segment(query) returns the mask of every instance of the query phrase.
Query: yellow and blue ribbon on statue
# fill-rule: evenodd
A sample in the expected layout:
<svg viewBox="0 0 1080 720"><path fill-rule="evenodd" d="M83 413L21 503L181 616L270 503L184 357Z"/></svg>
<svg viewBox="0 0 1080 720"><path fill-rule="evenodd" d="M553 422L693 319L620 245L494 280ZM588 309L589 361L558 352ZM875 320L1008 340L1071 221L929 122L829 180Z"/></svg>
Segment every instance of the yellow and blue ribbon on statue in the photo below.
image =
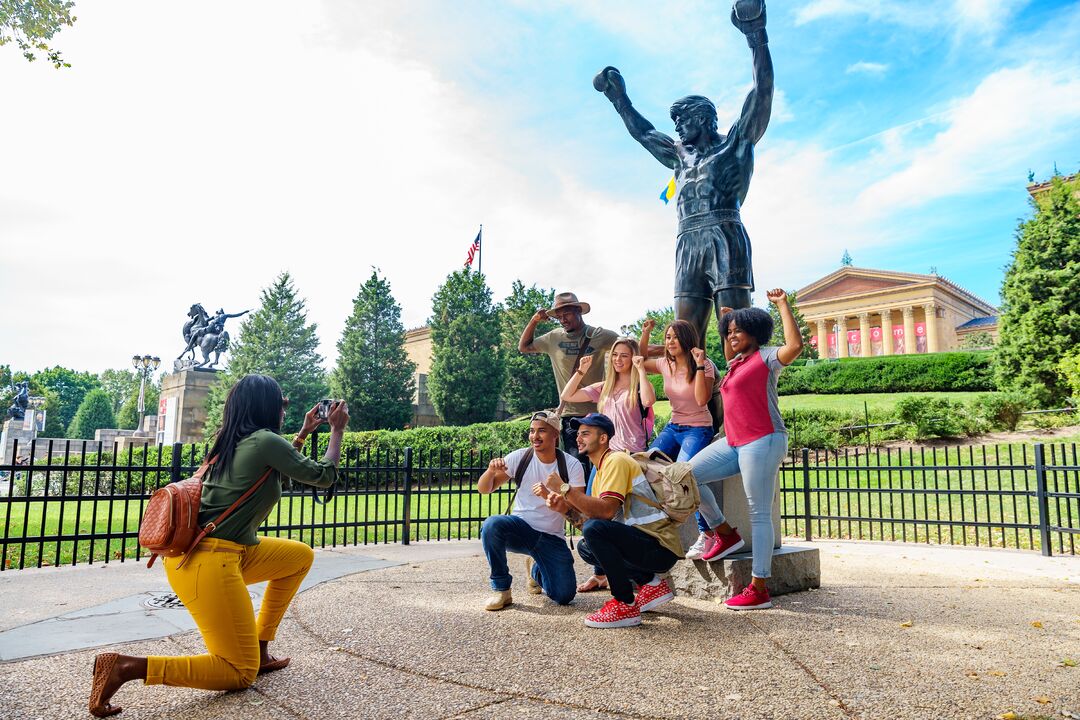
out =
<svg viewBox="0 0 1080 720"><path fill-rule="evenodd" d="M660 194L660 198L666 205L673 198L675 197L676 191L676 183L674 175L673 175Z"/></svg>

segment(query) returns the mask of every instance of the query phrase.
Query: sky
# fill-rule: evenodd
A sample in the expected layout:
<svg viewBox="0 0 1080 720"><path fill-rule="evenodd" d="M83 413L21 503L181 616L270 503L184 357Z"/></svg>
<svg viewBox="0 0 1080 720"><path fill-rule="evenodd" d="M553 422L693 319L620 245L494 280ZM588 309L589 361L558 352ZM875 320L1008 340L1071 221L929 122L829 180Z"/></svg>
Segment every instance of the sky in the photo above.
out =
<svg viewBox="0 0 1080 720"><path fill-rule="evenodd" d="M357 290L375 267L390 283L407 328L425 324L434 290L458 267L482 223L482 266L496 301L507 297L513 282L575 292L592 306L589 323L615 329L671 302L676 209L658 198L671 173L630 138L610 103L590 86L593 75L608 64L620 68L635 106L664 133L675 133L667 108L680 96L702 93L716 101L722 131L734 121L752 82L751 54L721 2L524 0L359 2L142 2L76 3L77 22L53 40L72 68L25 62L13 46L0 47L0 131L5 139L0 158L0 363L30 372L55 365L93 371L127 367L133 354L158 354L167 366L183 348L181 328L191 303L231 312L258 307L260 291L289 271L317 329L328 369ZM756 150L755 171L742 215L753 245L758 305L768 287L800 288L837 269L846 249L857 267L940 274L996 305L1018 222L1030 214L1026 181L1080 170L1080 3L1049 0L773 0L767 13L777 89L772 120Z"/></svg>

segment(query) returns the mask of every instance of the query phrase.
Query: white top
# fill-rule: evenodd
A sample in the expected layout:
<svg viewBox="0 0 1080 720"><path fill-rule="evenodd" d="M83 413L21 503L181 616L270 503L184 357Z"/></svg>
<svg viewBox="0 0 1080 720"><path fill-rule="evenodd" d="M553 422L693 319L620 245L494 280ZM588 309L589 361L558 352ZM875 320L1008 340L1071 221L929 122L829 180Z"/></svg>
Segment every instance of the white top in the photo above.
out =
<svg viewBox="0 0 1080 720"><path fill-rule="evenodd" d="M537 483L543 483L551 473L558 474L558 464L557 459L549 464L542 463L534 453L517 492L511 514L522 518L536 531L555 535L562 537L565 531L565 517L549 508L543 499L532 494L532 486ZM570 486L584 487L585 483L582 465L574 456L565 455L565 463ZM514 451L505 456L506 472L513 480L519 463L529 448L522 448Z"/></svg>

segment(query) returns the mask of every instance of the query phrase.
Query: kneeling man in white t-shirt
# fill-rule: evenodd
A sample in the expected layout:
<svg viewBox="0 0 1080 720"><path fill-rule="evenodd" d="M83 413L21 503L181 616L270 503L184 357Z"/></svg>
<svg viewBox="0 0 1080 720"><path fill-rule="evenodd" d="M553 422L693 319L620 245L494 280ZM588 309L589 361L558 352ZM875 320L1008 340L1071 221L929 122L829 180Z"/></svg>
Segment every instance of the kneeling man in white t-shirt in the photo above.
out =
<svg viewBox="0 0 1080 720"><path fill-rule="evenodd" d="M507 566L507 551L525 554L529 591L538 594L542 592L559 605L569 604L577 591L573 557L564 536L566 517L548 507L544 499L532 489L540 485L540 495L546 495L545 481L553 475L564 483L581 488L585 486L582 466L578 460L556 448L561 427L558 415L547 410L532 415L529 433L530 447L513 451L504 458L493 458L476 485L481 494L491 493L511 478L521 477L511 514L490 516L482 525L481 541L491 569L491 586L495 593L485 604L485 610L500 610L512 603L511 588L512 577ZM519 472L522 463L526 463L523 475Z"/></svg>

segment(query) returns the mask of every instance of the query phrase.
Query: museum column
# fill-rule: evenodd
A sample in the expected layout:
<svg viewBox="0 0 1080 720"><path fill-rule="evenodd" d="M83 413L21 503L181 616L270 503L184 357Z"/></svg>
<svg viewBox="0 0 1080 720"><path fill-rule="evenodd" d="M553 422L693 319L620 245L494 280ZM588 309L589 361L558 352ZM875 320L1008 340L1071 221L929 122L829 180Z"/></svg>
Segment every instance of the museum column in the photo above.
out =
<svg viewBox="0 0 1080 720"><path fill-rule="evenodd" d="M936 306L933 304L925 304L924 308L927 339L927 349L929 353L934 353L938 352L940 348L939 337L939 331L936 313Z"/></svg>
<svg viewBox="0 0 1080 720"><path fill-rule="evenodd" d="M917 340L915 332L914 309L912 306L907 306L902 309L904 328L904 353L909 355L917 353Z"/></svg>
<svg viewBox="0 0 1080 720"><path fill-rule="evenodd" d="M829 355L828 350L828 326L826 320L820 319L816 321L817 329L817 343L818 357L822 359L827 359Z"/></svg>
<svg viewBox="0 0 1080 720"><path fill-rule="evenodd" d="M836 328L837 358L848 358L847 336L846 317L840 316L835 319Z"/></svg>
<svg viewBox="0 0 1080 720"><path fill-rule="evenodd" d="M860 327L860 356L866 358L873 356L872 345L872 340L870 334L870 321L868 312L862 312L858 314Z"/></svg>
<svg viewBox="0 0 1080 720"><path fill-rule="evenodd" d="M888 356L894 354L894 344L892 328L892 311L888 309L880 311L882 336L882 345L883 355Z"/></svg>

